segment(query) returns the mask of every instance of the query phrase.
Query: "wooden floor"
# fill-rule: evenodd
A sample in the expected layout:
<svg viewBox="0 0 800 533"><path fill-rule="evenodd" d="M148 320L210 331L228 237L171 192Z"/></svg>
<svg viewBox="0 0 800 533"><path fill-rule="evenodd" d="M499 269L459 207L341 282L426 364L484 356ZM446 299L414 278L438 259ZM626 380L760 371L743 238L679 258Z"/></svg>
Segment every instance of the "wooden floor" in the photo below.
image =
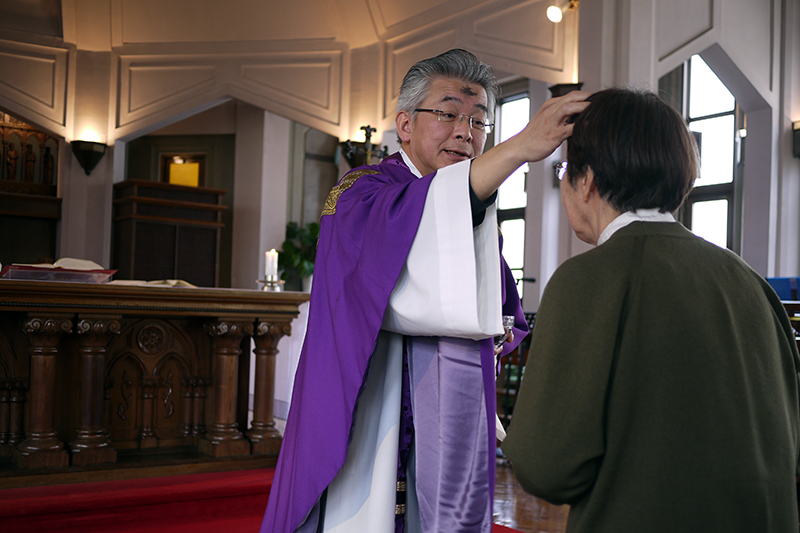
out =
<svg viewBox="0 0 800 533"><path fill-rule="evenodd" d="M524 533L561 533L565 531L569 508L565 506L555 506L524 492L514 477L512 470L505 460L498 459L496 471L496 482L494 504L494 523L516 529Z"/></svg>

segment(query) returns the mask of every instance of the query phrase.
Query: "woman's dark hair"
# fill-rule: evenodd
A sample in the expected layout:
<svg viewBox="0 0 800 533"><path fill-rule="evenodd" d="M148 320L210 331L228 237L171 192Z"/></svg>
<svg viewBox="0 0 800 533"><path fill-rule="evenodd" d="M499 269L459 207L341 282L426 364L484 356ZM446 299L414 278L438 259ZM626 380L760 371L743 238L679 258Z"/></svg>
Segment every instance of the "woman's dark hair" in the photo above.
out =
<svg viewBox="0 0 800 533"><path fill-rule="evenodd" d="M590 105L581 113L574 117L574 130L568 141L567 174L570 184L574 187L578 178L591 169L600 196L620 212L656 207L662 212L672 212L678 209L690 191L699 172L699 162L697 146L693 135L680 115L657 95L647 92L615 88L598 92L589 97Z"/></svg>

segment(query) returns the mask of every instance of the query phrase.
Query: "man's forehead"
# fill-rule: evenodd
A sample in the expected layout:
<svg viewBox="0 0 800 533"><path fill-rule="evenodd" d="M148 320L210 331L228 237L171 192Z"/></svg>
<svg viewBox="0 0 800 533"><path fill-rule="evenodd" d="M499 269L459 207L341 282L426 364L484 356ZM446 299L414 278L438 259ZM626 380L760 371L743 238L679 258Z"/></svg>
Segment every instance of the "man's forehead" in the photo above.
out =
<svg viewBox="0 0 800 533"><path fill-rule="evenodd" d="M485 90L481 85L454 78L435 78L432 84L429 97L433 97L436 102L450 102L461 103L472 102L475 107L480 107L485 108L487 99ZM477 102L475 101L477 96Z"/></svg>

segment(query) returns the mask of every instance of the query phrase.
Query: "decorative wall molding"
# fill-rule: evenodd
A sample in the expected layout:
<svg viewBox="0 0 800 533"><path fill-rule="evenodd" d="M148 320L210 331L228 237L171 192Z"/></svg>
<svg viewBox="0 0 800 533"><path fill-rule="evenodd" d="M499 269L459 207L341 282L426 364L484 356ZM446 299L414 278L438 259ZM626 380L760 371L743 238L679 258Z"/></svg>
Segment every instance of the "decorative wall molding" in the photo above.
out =
<svg viewBox="0 0 800 533"><path fill-rule="evenodd" d="M778 106L775 74L779 67L775 60L780 54L779 33L776 14L780 9L780 0L766 0L762 3L747 0L656 0L654 21L656 61L656 77L664 75L695 54L700 54L709 66L734 94L740 104L744 105L746 110L759 109L767 105Z"/></svg>
<svg viewBox="0 0 800 533"><path fill-rule="evenodd" d="M552 2L544 0L530 0L525 2L497 2L489 9L478 9L466 22L465 46L477 53L482 53L484 58L493 68L520 76L552 83L571 82L577 66L574 56L577 45L577 14L568 11L560 24L551 23L545 16L546 9Z"/></svg>
<svg viewBox="0 0 800 533"><path fill-rule="evenodd" d="M695 0L690 2L686 1L677 2L673 1L660 1L656 3L655 19L657 23L656 28L656 51L658 60L661 60L700 36L714 27L714 0Z"/></svg>
<svg viewBox="0 0 800 533"><path fill-rule="evenodd" d="M231 97L325 131L337 130L342 124L342 86L344 63L344 49L339 47L332 50L321 50L200 53L128 53L123 49L116 52L116 65L119 83L115 96L117 110L114 127L117 138L218 98Z"/></svg>
<svg viewBox="0 0 800 533"><path fill-rule="evenodd" d="M386 57L384 62L385 66L385 88L383 112L383 119L394 121L399 93L399 88L406 73L412 65L421 59L434 56L456 46L457 40L457 34L455 30L438 33L428 38L424 38L420 35L408 35L402 38L388 42L385 49Z"/></svg>
<svg viewBox="0 0 800 533"><path fill-rule="evenodd" d="M8 111L24 117L26 121L34 123L55 133L63 135L66 123L67 78L70 48L48 46L4 40L0 39L0 105Z"/></svg>
<svg viewBox="0 0 800 533"><path fill-rule="evenodd" d="M375 28L379 35L385 39L391 38L414 31L432 23L440 21L486 2L483 0L408 0L401 2L394 0L366 0Z"/></svg>
<svg viewBox="0 0 800 533"><path fill-rule="evenodd" d="M577 69L576 57L577 41L577 15L568 12L561 24L554 24L546 19L545 12L549 3L543 0L530 0L523 2L507 0L485 2L472 9L460 9L456 15L417 30L407 32L387 39L385 47L384 95L382 120L387 126L394 117L400 84L407 70L417 61L443 52L450 48L457 47L468 49L492 66L495 72L541 80L550 83L572 82Z"/></svg>

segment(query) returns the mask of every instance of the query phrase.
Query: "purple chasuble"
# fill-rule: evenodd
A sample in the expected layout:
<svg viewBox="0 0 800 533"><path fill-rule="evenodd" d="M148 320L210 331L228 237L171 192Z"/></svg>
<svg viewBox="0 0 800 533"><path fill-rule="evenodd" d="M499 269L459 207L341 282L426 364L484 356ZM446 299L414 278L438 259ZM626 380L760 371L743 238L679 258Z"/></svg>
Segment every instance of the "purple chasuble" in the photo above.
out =
<svg viewBox="0 0 800 533"><path fill-rule="evenodd" d="M388 302L404 264L418 227L433 174L420 179L411 174L398 153L383 160L379 165L359 168L345 176L332 191L322 217L313 287L310 298L308 327L295 379L292 399L282 446L261 532L292 533L306 518L320 496L344 464L353 424L355 406L364 382ZM493 490L495 431L494 363L491 338L480 342L488 425L487 443L490 453L490 495ZM527 330L516 290L511 289L509 298L504 294L504 314L514 314L522 329L515 329L515 340L503 350L508 353L521 341ZM511 274L503 261L505 287Z"/></svg>

